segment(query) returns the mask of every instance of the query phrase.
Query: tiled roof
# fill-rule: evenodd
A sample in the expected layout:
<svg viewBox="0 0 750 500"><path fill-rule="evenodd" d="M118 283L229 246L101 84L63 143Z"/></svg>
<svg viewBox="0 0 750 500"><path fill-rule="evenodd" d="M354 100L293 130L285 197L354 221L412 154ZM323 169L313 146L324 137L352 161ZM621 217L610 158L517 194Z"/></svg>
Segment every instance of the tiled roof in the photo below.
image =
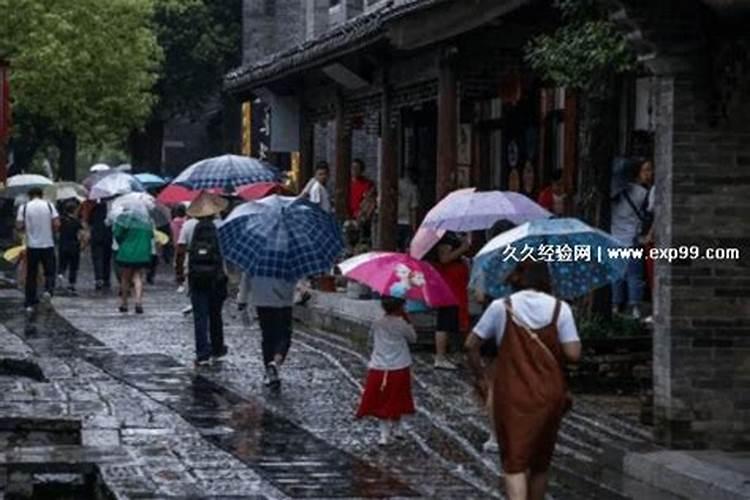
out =
<svg viewBox="0 0 750 500"><path fill-rule="evenodd" d="M341 53L375 42L385 36L385 24L388 22L448 0L407 0L396 4L386 5L384 8L360 15L314 39L276 53L256 63L243 66L229 72L224 79L225 88L230 91L252 86L256 83L273 78L293 69L301 69L302 65L314 64Z"/></svg>

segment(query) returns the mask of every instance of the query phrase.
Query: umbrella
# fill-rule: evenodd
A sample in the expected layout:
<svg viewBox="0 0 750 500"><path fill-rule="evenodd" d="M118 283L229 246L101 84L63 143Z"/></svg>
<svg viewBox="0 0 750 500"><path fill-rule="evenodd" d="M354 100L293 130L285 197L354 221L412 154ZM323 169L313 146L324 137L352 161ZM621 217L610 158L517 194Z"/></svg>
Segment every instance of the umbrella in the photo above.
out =
<svg viewBox="0 0 750 500"><path fill-rule="evenodd" d="M446 230L437 230L420 226L411 241L410 245L409 254L416 259L422 259L440 240L446 232Z"/></svg>
<svg viewBox="0 0 750 500"><path fill-rule="evenodd" d="M166 205L174 205L186 202L190 202L197 198L201 191L199 190L192 190L182 186L174 184L170 184L163 189L159 194L157 200Z"/></svg>
<svg viewBox="0 0 750 500"><path fill-rule="evenodd" d="M115 170L120 172L124 172L128 173L132 171L132 165L128 163L124 163L115 167Z"/></svg>
<svg viewBox="0 0 750 500"><path fill-rule="evenodd" d="M258 200L272 194L291 195L290 191L281 184L274 182L262 182L239 187L235 191L231 193L246 201ZM194 190L175 184L170 184L161 191L158 196L158 200L167 205L173 205L185 202L190 202L197 198L201 191L200 189ZM205 190L213 194L227 194L222 188L214 188Z"/></svg>
<svg viewBox="0 0 750 500"><path fill-rule="evenodd" d="M521 261L526 260L543 261L548 262L554 293L561 298L570 299L584 295L594 289L615 281L624 275L626 266L625 259L609 258L608 251L622 247L612 236L573 218L541 219L524 224L501 234L486 244L475 257L472 273L470 288L479 288L494 297L500 297L510 292L505 280Z"/></svg>
<svg viewBox="0 0 750 500"><path fill-rule="evenodd" d="M93 165L89 168L89 172L93 173L98 172L106 171L110 170L110 166L106 164L102 163L98 163Z"/></svg>
<svg viewBox="0 0 750 500"><path fill-rule="evenodd" d="M138 180L132 175L121 172L111 172L92 183L89 193L89 199L99 199L108 198L132 192L143 192L144 188Z"/></svg>
<svg viewBox="0 0 750 500"><path fill-rule="evenodd" d="M364 284L381 294L421 302L430 307L440 307L456 305L457 301L453 292L441 276L429 263L415 259L403 253L383 252L369 252L351 258L337 265L344 276Z"/></svg>
<svg viewBox="0 0 750 500"><path fill-rule="evenodd" d="M296 198L273 195L260 200L248 202L236 207L218 230L223 257L241 268L251 276L269 277L293 281L308 276L328 272L344 247L338 225L333 217L308 201Z"/></svg>
<svg viewBox="0 0 750 500"><path fill-rule="evenodd" d="M273 194L278 194L288 196L293 194L284 185L274 182L260 182L250 185L241 187L236 190L236 195L244 200L249 201L261 199Z"/></svg>
<svg viewBox="0 0 750 500"><path fill-rule="evenodd" d="M157 188L163 186L168 183L163 178L157 175L150 173L141 173L134 176L144 187L148 189Z"/></svg>
<svg viewBox="0 0 750 500"><path fill-rule="evenodd" d="M506 219L516 224L520 224L538 219L549 218L552 214L522 194L510 191L499 191L477 192L472 188L455 191L449 194L430 210L421 225L426 228L464 232L488 229L496 222L501 219Z"/></svg>
<svg viewBox="0 0 750 500"><path fill-rule="evenodd" d="M161 227L169 224L171 217L169 209L157 201L154 197L147 193L139 192L132 192L120 196L113 200L110 210L111 210L112 218L116 218L120 213L127 212L135 212L148 217L156 227Z"/></svg>
<svg viewBox="0 0 750 500"><path fill-rule="evenodd" d="M15 198L19 195L26 194L28 190L37 187L42 189L55 183L47 177L35 174L18 174L8 178L5 189L0 192L0 197L11 199Z"/></svg>
<svg viewBox="0 0 750 500"><path fill-rule="evenodd" d="M87 196L87 191L85 187L74 182L62 181L64 182L58 182L51 186L48 186L44 191L45 198L55 201L74 199L81 201L85 200Z"/></svg>
<svg viewBox="0 0 750 500"><path fill-rule="evenodd" d="M275 182L281 179L280 171L268 163L252 158L234 155L224 155L203 160L192 165L185 170L174 179L173 183L193 189L204 189L217 188L232 191L241 186L258 182Z"/></svg>

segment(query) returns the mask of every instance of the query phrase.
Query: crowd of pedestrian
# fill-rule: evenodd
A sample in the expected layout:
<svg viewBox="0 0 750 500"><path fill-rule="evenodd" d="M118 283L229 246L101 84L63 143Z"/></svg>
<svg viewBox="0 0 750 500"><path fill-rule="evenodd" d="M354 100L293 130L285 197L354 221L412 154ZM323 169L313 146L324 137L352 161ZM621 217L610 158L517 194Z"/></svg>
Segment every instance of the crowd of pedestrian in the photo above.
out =
<svg viewBox="0 0 750 500"><path fill-rule="evenodd" d="M561 419L571 404L563 367L581 357L581 344L570 305L554 295L550 270L545 262L524 262L505 280L511 292L497 301L481 291L476 297L485 312L473 327L469 309L470 254L475 247L472 234L446 231L422 258L433 266L456 299L456 305L437 307L434 369L457 370L456 363L448 358L450 340L461 339L467 354L466 363L475 381L476 393L487 410L493 432L483 448L487 451L501 450L507 495L512 499L543 498L551 459ZM17 228L25 233L26 257L25 307L31 313L38 302L38 269L44 274L42 300L49 300L56 289L56 244L60 275L67 274L68 291L75 294L82 247L90 246L97 292L111 288L112 262L119 282L119 312L126 314L132 297L136 314L144 314L144 289L159 249L153 222L146 225L112 223L112 200L73 201L58 207L44 199L39 188L28 191L29 201L17 210ZM195 367L199 369L223 358L229 351L224 339L222 312L232 271L222 250L219 228L239 200L202 191L191 203L174 206L171 220L163 227L175 255L168 252L164 259L173 264L178 292L189 294L195 341ZM357 418L372 417L381 420L379 443L385 445L406 433L401 419L415 412L411 388L411 357L409 345L417 340L408 312L410 304L406 296L384 295L381 300L383 316L370 326L372 350ZM265 385L275 391L281 387L281 368L289 354L292 338L292 309L299 279L242 273L237 303L241 310L252 306L260 328ZM612 200L612 235L624 246L649 244L652 238L653 166L648 160L635 163L631 180ZM353 160L350 195L346 209L361 243L371 244L372 226L377 207L375 184L365 176L365 163ZM570 213L570 201L560 174L553 175L551 184L536 193L532 175L515 171L510 186L559 217ZM414 172L399 181L398 241L405 250L417 229L418 191ZM614 310L619 313L625 306L634 317L639 317L644 277L642 262L630 262L624 277L612 286ZM326 186L331 169L323 161L299 196L329 215L334 209ZM499 220L486 232L488 240L516 226L506 220Z"/></svg>

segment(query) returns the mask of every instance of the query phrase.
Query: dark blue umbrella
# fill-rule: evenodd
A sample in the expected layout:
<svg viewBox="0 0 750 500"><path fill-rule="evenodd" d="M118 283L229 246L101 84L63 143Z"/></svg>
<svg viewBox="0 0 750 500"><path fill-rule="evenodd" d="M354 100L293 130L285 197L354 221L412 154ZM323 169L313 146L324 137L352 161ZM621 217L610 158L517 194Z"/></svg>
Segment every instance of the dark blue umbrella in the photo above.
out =
<svg viewBox="0 0 750 500"><path fill-rule="evenodd" d="M317 205L303 199L274 195L255 201L248 202L237 207L219 228L219 238L224 258L235 264L251 276L267 277L294 281L307 276L328 272L343 249L343 243L337 221Z"/></svg>
<svg viewBox="0 0 750 500"><path fill-rule="evenodd" d="M266 162L253 158L234 155L224 155L203 160L191 165L176 177L172 183L184 186L193 190L218 188L233 192L237 187L259 182L280 182L281 174L278 169Z"/></svg>

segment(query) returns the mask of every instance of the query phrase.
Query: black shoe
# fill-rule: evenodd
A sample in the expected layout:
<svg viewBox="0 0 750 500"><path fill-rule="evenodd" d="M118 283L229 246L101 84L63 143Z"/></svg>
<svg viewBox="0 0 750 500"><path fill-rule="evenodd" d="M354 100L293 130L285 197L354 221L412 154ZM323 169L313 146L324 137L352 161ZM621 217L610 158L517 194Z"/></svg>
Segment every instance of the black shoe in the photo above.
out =
<svg viewBox="0 0 750 500"><path fill-rule="evenodd" d="M123 305L119 306L118 311L121 313L127 313L128 311L128 307L126 306L121 306Z"/></svg>
<svg viewBox="0 0 750 500"><path fill-rule="evenodd" d="M99 281L98 280L95 284L95 290L97 291L101 291L103 288L103 283Z"/></svg>
<svg viewBox="0 0 750 500"><path fill-rule="evenodd" d="M135 308L135 313L138 314L143 314L144 312L142 305L136 305Z"/></svg>
<svg viewBox="0 0 750 500"><path fill-rule="evenodd" d="M278 368L275 362L272 362L267 365L266 370L266 374L268 378L268 385L270 389L275 390L280 389L281 381L279 377L279 373Z"/></svg>
<svg viewBox="0 0 750 500"><path fill-rule="evenodd" d="M68 287L68 291L71 295L76 296L77 296L77 293L76 288L73 284Z"/></svg>
<svg viewBox="0 0 750 500"><path fill-rule="evenodd" d="M224 345L218 353L216 353L212 354L212 356L213 360L219 360L225 357L228 353L228 348Z"/></svg>

